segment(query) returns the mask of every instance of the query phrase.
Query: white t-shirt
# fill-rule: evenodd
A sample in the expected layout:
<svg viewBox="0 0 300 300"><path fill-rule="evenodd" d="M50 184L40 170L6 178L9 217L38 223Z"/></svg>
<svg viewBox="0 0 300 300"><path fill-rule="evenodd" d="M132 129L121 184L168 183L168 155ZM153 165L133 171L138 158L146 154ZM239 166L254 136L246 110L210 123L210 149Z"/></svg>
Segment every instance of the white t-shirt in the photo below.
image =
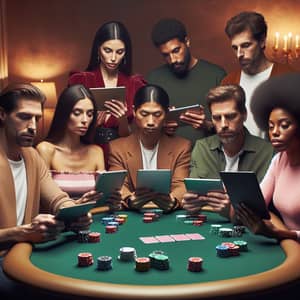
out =
<svg viewBox="0 0 300 300"><path fill-rule="evenodd" d="M243 150L240 151L240 152L233 156L228 156L225 152L223 148L222 148L225 158L225 160L226 162L224 171L229 172L234 172L238 171L239 161L240 156L243 152Z"/></svg>
<svg viewBox="0 0 300 300"><path fill-rule="evenodd" d="M27 186L26 171L25 164L23 158L21 160L17 161L8 160L10 165L14 180L14 184L16 196L16 203L17 225L21 225L22 224L24 219L25 213L27 194Z"/></svg>
<svg viewBox="0 0 300 300"><path fill-rule="evenodd" d="M241 71L240 84L240 86L244 89L246 96L247 119L244 124L251 134L257 136L264 138L266 133L259 128L254 120L253 115L250 108L250 104L252 96L254 91L258 86L258 85L267 80L270 76L273 67L273 63L270 67L263 71L257 74L253 75L246 74L245 72Z"/></svg>
<svg viewBox="0 0 300 300"><path fill-rule="evenodd" d="M141 154L142 152L143 169L157 169L157 156L159 143L152 149L146 149L143 145L141 141L140 140Z"/></svg>

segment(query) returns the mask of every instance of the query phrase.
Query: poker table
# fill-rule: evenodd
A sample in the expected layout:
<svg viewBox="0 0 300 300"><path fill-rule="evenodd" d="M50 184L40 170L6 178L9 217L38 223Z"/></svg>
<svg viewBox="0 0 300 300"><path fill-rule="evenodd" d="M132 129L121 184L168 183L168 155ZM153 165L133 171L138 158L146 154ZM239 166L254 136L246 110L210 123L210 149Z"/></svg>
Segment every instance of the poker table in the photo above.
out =
<svg viewBox="0 0 300 300"><path fill-rule="evenodd" d="M93 216L91 231L101 232L101 241L97 243L80 243L74 233L69 232L63 233L58 240L42 244L17 243L9 252L5 258L3 266L5 272L12 278L30 287L58 295L62 295L62 299L78 299L154 299L240 299L256 298L260 295L278 295L278 291L291 284L298 283L300 278L300 246L296 241L286 240L279 243L272 239L254 235L247 230L241 237L223 237L211 233L211 224L219 224L227 228L232 228L232 224L217 214L207 211L203 212L207 217L207 221L200 226L185 223L175 216L185 212L177 211L170 214L164 214L156 221L149 223L143 223L143 214L135 212L122 212L128 215L127 221L121 225L116 233L105 233L105 227L101 222L102 218L108 214L104 211L98 210ZM123 262L118 259L121 247L135 247L138 257L144 257L156 250L163 251L169 258L170 269L166 270L151 269L146 272L136 272L135 267L135 262ZM248 242L248 252L241 252L239 256L223 258L216 255L216 246L224 242L231 242L235 240L243 240ZM152 237L160 235L183 234L199 232L205 239L145 244L140 237ZM79 267L77 263L77 255L81 252L92 252L95 261L93 265L86 267ZM108 271L97 271L97 256L111 256L113 267ZM201 272L191 272L187 270L188 257L201 257L203 261ZM283 228L282 224L276 216L272 215L272 221Z"/></svg>

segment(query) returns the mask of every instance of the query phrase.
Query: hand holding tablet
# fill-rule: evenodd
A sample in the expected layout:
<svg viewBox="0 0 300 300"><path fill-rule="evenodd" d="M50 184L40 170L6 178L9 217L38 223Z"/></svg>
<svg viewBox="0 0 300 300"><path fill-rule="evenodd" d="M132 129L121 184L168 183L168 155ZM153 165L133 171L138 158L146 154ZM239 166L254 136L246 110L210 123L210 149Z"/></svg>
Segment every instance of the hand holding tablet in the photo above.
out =
<svg viewBox="0 0 300 300"><path fill-rule="evenodd" d="M224 190L222 182L220 179L192 178L184 178L184 182L186 187L187 192L195 193L201 195L205 195L209 192L224 192Z"/></svg>

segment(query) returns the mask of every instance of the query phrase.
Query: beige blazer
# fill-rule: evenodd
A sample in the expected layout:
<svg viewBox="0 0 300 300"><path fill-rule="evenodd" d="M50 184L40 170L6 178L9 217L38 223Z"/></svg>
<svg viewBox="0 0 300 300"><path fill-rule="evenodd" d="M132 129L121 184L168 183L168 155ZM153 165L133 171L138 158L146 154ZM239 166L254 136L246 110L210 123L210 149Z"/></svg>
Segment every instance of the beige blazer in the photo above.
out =
<svg viewBox="0 0 300 300"><path fill-rule="evenodd" d="M169 169L172 171L171 192L174 197L181 202L183 195L186 190L184 184L183 179L189 175L191 151L191 142L188 140L178 136L170 137L163 134L159 142L157 167L159 169ZM114 140L109 143L109 154L108 158L109 170L117 170L124 169L128 170L128 174L121 191L123 200L124 199L135 191L137 178L137 170L143 168L141 151L138 137L135 133L130 136Z"/></svg>

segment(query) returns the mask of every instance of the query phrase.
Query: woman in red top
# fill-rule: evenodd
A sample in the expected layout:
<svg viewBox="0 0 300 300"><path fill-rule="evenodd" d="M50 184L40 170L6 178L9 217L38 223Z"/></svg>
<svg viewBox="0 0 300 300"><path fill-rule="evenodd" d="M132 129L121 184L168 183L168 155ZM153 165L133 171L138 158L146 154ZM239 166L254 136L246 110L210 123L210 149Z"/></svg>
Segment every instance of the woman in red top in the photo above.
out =
<svg viewBox="0 0 300 300"><path fill-rule="evenodd" d="M70 77L68 83L70 85L81 83L87 88L102 87L109 87L126 86L126 105L117 99L109 99L105 102L106 112L99 112L97 125L98 125L95 138L95 143L104 145L104 152L106 149L106 144L111 140L121 136L126 136L130 134L130 129L129 125L133 119L132 112L133 99L136 92L141 86L145 85L145 79L140 75L132 75L132 53L130 37L127 30L123 24L119 22L113 21L104 24L99 28L95 36L91 51L90 60L85 72L73 72Z"/></svg>

